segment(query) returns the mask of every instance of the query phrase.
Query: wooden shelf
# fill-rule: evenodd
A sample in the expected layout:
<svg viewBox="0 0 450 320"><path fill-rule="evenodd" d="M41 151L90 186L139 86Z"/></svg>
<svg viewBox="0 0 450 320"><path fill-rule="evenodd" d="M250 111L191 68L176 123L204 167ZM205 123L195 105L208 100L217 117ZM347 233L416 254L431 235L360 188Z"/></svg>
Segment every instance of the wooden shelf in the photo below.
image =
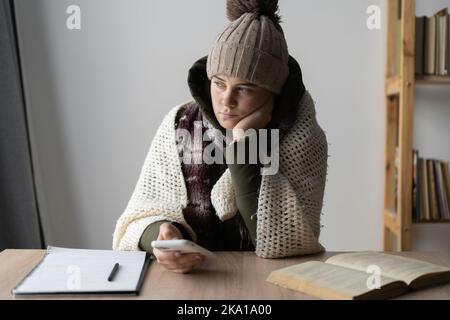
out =
<svg viewBox="0 0 450 320"><path fill-rule="evenodd" d="M386 0L387 14L386 18L387 26L386 41L385 114L386 125L384 191L384 205L381 213L383 218L383 249L389 251L404 251L411 250L412 236L411 229L412 225L437 224L450 224L449 220L412 221L413 181L412 169L413 165L414 99L414 91L415 85L450 85L450 76L422 75L415 75L415 42L416 0ZM393 161L398 154L397 166ZM392 210L397 200L397 210Z"/></svg>
<svg viewBox="0 0 450 320"><path fill-rule="evenodd" d="M433 84L450 85L450 76L443 76L425 75L417 75L416 74L415 79L416 84Z"/></svg>
<svg viewBox="0 0 450 320"><path fill-rule="evenodd" d="M404 0L398 1L386 0L387 10L387 39L387 51L385 88L386 96L385 102L386 126L384 208L393 208L395 199L397 203L397 210L389 209L382 209L383 223L383 248L387 251L399 251L410 250L411 246L412 204L412 169L414 85L415 81L414 68L415 63L414 58L415 40L414 36L415 22L415 0ZM398 166L396 170L394 163L396 146L398 149ZM397 199L394 195L395 174L397 174ZM398 32L400 39L396 38Z"/></svg>
<svg viewBox="0 0 450 320"><path fill-rule="evenodd" d="M413 221L414 224L445 224L450 223L450 220L432 220L428 221Z"/></svg>

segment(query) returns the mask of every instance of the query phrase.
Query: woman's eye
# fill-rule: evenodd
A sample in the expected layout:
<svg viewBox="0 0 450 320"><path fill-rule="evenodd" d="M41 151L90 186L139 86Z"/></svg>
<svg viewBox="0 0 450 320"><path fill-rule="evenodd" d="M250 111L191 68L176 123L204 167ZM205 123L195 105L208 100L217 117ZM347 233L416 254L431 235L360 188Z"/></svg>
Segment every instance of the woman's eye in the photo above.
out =
<svg viewBox="0 0 450 320"><path fill-rule="evenodd" d="M216 81L214 82L217 87L222 88L223 87L222 83Z"/></svg>
<svg viewBox="0 0 450 320"><path fill-rule="evenodd" d="M251 90L249 88L241 87L240 86L239 91L245 93L249 93Z"/></svg>

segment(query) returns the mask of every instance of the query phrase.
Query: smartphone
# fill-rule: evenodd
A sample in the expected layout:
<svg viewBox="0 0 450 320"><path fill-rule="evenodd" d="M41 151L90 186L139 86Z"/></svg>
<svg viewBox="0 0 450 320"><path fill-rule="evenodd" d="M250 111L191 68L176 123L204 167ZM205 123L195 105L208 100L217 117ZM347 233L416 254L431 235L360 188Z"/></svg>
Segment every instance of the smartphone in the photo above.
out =
<svg viewBox="0 0 450 320"><path fill-rule="evenodd" d="M151 243L152 247L162 251L179 251L182 253L200 253L204 255L209 259L216 258L216 255L212 252L189 240L183 239L175 240L156 240Z"/></svg>

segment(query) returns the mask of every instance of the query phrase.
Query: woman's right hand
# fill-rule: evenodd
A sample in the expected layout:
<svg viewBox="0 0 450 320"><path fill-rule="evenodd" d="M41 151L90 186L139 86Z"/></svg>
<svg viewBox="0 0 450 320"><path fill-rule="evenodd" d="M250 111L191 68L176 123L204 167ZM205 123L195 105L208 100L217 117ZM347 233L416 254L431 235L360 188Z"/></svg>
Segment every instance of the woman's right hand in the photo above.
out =
<svg viewBox="0 0 450 320"><path fill-rule="evenodd" d="M178 251L165 252L155 248L153 250L153 254L156 258L159 263L169 270L176 273L188 273L205 260L205 256L201 254L197 253L187 253L183 254ZM163 223L160 227L159 234L157 240L168 240L181 239L183 238L181 233L177 227L170 223Z"/></svg>

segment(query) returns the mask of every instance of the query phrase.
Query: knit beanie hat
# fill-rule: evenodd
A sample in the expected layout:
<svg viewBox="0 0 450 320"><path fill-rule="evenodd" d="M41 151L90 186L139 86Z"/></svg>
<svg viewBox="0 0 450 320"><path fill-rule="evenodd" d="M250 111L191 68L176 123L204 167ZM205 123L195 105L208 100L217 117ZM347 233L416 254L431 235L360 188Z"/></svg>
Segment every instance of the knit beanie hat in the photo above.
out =
<svg viewBox="0 0 450 320"><path fill-rule="evenodd" d="M207 75L210 80L215 75L222 74L244 80L266 89L276 94L280 94L289 72L288 63L289 55L286 41L280 24L281 20L278 14L278 0L227 0L227 16L230 22L226 29L217 37L208 55L207 62Z"/></svg>

